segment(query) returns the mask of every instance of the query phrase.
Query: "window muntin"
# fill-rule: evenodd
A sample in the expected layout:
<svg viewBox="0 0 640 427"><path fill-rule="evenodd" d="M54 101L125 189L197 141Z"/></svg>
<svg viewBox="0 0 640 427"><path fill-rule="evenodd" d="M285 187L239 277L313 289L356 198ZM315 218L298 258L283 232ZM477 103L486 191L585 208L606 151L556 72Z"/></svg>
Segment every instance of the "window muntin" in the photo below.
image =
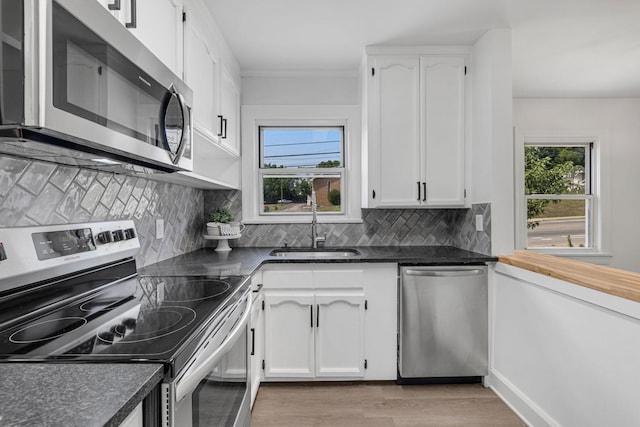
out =
<svg viewBox="0 0 640 427"><path fill-rule="evenodd" d="M593 230L594 216L593 171L593 143L561 145L563 144L546 145L527 143L524 148L525 152L524 185L527 215L527 235L526 248L565 249L594 249Z"/></svg>
<svg viewBox="0 0 640 427"><path fill-rule="evenodd" d="M295 126L283 127L261 126L259 130L260 146L259 174L262 211L259 215L307 215L311 213L311 194L315 191L319 215L328 214L343 214L342 203L345 171L344 148L344 130L342 126L331 127L327 126L315 127Z"/></svg>

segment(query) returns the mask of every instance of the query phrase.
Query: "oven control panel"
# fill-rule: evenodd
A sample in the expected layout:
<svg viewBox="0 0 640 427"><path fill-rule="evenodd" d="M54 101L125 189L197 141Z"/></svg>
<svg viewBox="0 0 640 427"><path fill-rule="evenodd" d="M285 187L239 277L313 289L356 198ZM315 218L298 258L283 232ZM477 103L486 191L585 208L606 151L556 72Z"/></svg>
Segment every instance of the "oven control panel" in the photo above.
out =
<svg viewBox="0 0 640 427"><path fill-rule="evenodd" d="M140 243L132 220L23 227L0 228L0 288L0 292L82 269L90 268L134 256L139 252Z"/></svg>

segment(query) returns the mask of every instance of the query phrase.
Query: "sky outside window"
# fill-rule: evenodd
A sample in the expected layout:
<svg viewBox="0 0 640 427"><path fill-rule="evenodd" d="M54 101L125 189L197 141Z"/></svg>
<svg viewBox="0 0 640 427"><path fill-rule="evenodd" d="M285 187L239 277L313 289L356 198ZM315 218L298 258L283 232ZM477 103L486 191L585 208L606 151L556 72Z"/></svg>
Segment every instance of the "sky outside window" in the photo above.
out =
<svg viewBox="0 0 640 427"><path fill-rule="evenodd" d="M342 150L342 128L304 128L290 127L288 128L261 128L262 150L262 158L261 167L266 168L270 167L299 168L314 168L323 163L333 162L333 167L343 167Z"/></svg>

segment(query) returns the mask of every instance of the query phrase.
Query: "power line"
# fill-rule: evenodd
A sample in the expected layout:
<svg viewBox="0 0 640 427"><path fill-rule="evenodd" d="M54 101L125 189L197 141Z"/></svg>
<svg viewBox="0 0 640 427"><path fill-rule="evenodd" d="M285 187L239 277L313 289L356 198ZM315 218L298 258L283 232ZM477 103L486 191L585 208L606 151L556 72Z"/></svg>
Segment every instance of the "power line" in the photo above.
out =
<svg viewBox="0 0 640 427"><path fill-rule="evenodd" d="M270 158L284 158L293 157L314 156L319 156L333 154L340 154L339 150L336 152L328 152L312 153L294 154L278 155L264 156L265 159Z"/></svg>
<svg viewBox="0 0 640 427"><path fill-rule="evenodd" d="M305 145L312 144L336 143L338 143L342 141L340 140L328 140L326 141L322 141L300 142L293 143L277 144L271 144L264 142L263 144L265 148L275 147L286 146Z"/></svg>

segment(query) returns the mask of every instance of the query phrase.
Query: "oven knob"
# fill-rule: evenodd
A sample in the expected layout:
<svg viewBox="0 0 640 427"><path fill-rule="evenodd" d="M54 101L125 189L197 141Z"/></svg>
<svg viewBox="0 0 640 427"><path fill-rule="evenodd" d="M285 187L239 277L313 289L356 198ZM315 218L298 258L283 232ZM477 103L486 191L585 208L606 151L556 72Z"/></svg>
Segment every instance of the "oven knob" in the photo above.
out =
<svg viewBox="0 0 640 427"><path fill-rule="evenodd" d="M127 240L132 239L136 237L135 229L134 228L131 228L124 230L125 239Z"/></svg>
<svg viewBox="0 0 640 427"><path fill-rule="evenodd" d="M113 232L115 242L116 241L120 241L125 240L125 234L123 230L117 230Z"/></svg>
<svg viewBox="0 0 640 427"><path fill-rule="evenodd" d="M115 325L110 328L110 334L111 332L114 336L115 339L115 337L119 337L121 338L125 336L125 332L126 330L123 326L119 325Z"/></svg>
<svg viewBox="0 0 640 427"><path fill-rule="evenodd" d="M127 318L122 321L122 325L123 325L128 329L134 329L136 325L136 319L132 318Z"/></svg>
<svg viewBox="0 0 640 427"><path fill-rule="evenodd" d="M99 242L104 244L113 242L115 240L111 231L105 231L107 232L102 232L97 235L97 238Z"/></svg>
<svg viewBox="0 0 640 427"><path fill-rule="evenodd" d="M98 335L99 339L104 342L108 344L112 344L113 343L115 339L115 335L111 332L103 332L99 334Z"/></svg>

